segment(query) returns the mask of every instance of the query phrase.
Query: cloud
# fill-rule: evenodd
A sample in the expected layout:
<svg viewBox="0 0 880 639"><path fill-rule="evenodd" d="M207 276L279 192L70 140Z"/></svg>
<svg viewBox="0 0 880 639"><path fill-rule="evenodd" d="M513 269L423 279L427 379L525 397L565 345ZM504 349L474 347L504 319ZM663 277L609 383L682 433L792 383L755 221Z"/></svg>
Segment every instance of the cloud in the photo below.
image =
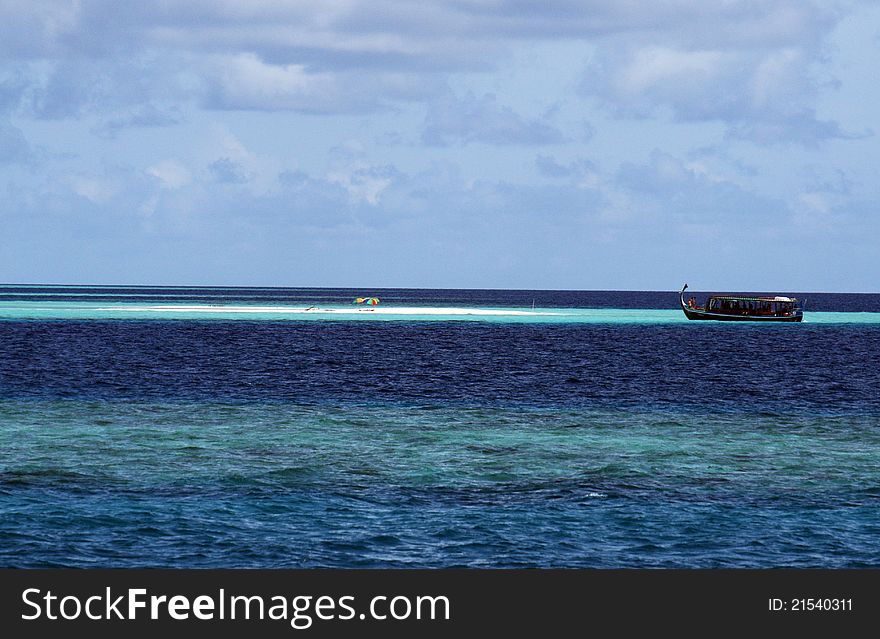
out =
<svg viewBox="0 0 880 639"><path fill-rule="evenodd" d="M229 55L217 55L194 61L202 82L201 104L208 109L225 110L290 111L313 114L328 114L364 112L386 109L397 101L409 101L423 99L439 91L440 82L411 74L369 71L362 73L344 71L317 71L304 64L274 64L265 61L255 54L249 52Z"/></svg>
<svg viewBox="0 0 880 639"><path fill-rule="evenodd" d="M80 64L75 61L57 61L50 71L41 77L29 91L30 111L35 117L48 120L61 119L80 116L98 97L102 86L101 70L94 64Z"/></svg>
<svg viewBox="0 0 880 639"><path fill-rule="evenodd" d="M186 51L193 54L251 53L275 65L303 64L312 69L373 69L421 71L486 70L511 44L542 40L595 40L614 36L658 42L681 42L689 49L744 47L762 48L801 45L807 38L817 42L842 12L840 3L805 0L770 0L758 3L747 0L707 3L702 0L667 0L647 4L633 0L594 0L588 3L556 0L541 2L462 0L427 0L415 4L407 0L329 0L319 3L286 2L275 0L169 3L159 0L144 0L131 7L112 0L94 0L72 4L63 0L34 0L24 5L6 2L0 9L0 54L10 59L21 59L117 56L120 51L145 50Z"/></svg>
<svg viewBox="0 0 880 639"><path fill-rule="evenodd" d="M598 54L581 84L582 93L598 99L620 117L648 118L670 113L673 119L684 122L718 121L726 124L728 137L746 139L761 144L787 142L814 145L826 139L851 137L836 122L819 120L811 106L819 92L813 71L818 53L799 48L776 50L685 50L659 46L644 46L607 47Z"/></svg>
<svg viewBox="0 0 880 639"><path fill-rule="evenodd" d="M542 145L562 142L564 138L558 129L540 120L526 120L508 107L499 104L493 93L477 97L471 92L459 99L450 95L429 105L421 141L430 145L443 146L458 142L464 144L476 142L499 145Z"/></svg>
<svg viewBox="0 0 880 639"><path fill-rule="evenodd" d="M8 59L27 59L44 58L63 55L65 51L64 42L68 35L75 32L80 27L81 3L73 3L62 0L32 0L25 5L15 2L0 2L0 55Z"/></svg>
<svg viewBox="0 0 880 639"><path fill-rule="evenodd" d="M157 179L163 188L170 190L175 190L188 185L191 181L191 175L188 169L178 161L173 159L167 159L151 166L147 169L147 173Z"/></svg>
<svg viewBox="0 0 880 639"><path fill-rule="evenodd" d="M102 177L85 175L75 175L69 177L68 182L75 193L94 204L101 205L105 204L109 201L117 194L119 190L118 186L109 180Z"/></svg>
<svg viewBox="0 0 880 639"><path fill-rule="evenodd" d="M639 191L659 195L664 195L698 187L705 178L683 161L669 154L655 149L646 164L624 163L619 169L617 178L620 183L630 190Z"/></svg>
<svg viewBox="0 0 880 639"><path fill-rule="evenodd" d="M351 200L357 202L362 201L374 206L378 205L381 194L392 185L395 179L399 177L399 172L391 166L383 167L367 167L348 172L332 172L327 179L331 182L340 185L347 191Z"/></svg>
<svg viewBox="0 0 880 639"><path fill-rule="evenodd" d="M104 138L113 139L122 131L133 128L146 128L167 127L179 124L183 121L182 113L176 107L161 109L151 103L136 107L123 115L112 117L93 128L93 132Z"/></svg>
<svg viewBox="0 0 880 639"><path fill-rule="evenodd" d="M855 216L825 191L826 185L844 195L849 183L843 175L803 175L804 183L816 184L786 198L768 197L704 168L704 158L693 159L659 151L605 172L588 158L541 155L534 163L546 180L522 181L479 178L443 163L408 172L393 165L369 161L370 149L350 145L331 169L288 169L276 174L275 189L221 188L197 180L213 170L194 173L176 158L153 163L146 170L128 167L69 173L74 177L35 176L8 195L3 208L11 245L22 246L21 240L57 247L60 257L49 261L42 277L55 280L67 266L82 268L64 246L75 236L89 255L102 254L103 266L96 260L87 278L135 281L296 284L309 285L513 286L517 287L660 286L686 272L699 272L708 282L732 272L761 281L768 269L785 269L794 249L800 258L817 248L824 259L838 252L848 264L863 264L869 273L876 271L868 257L851 257L848 248L877 235L869 201ZM233 154L229 140L218 160L228 159L231 172L241 170L248 151ZM780 240L794 233L799 240L796 247L780 251ZM2 255L15 274L27 271ZM582 184L585 175L593 175L590 187Z"/></svg>
<svg viewBox="0 0 880 639"><path fill-rule="evenodd" d="M845 264L858 244L862 269L839 267L838 282L871 282L878 269L870 239L877 236L875 144L849 139L871 122L871 56L877 11L857 3L811 0L658 0L545 0L396 0L121 2L114 0L0 2L0 186L5 237L20 259L0 255L18 274L41 268L47 279L70 278L94 254L89 278L242 282L242 268L252 282L351 285L371 279L398 285L665 286L686 271L714 275L785 273L811 282L829 269L797 259L820 254L826 263ZM799 240L781 253L781 237ZM797 154L778 144L800 144Z"/></svg>
<svg viewBox="0 0 880 639"><path fill-rule="evenodd" d="M471 95L459 104L440 94L450 73L483 73L500 68L513 50L530 43L579 42L594 49L581 84L581 92L622 117L651 117L668 112L676 121L724 123L729 136L767 144L782 140L808 145L848 135L839 124L815 116L827 37L850 6L843 2L808 0L732 0L718 4L697 0L670 0L646 4L632 0L596 0L587 4L565 0L543 2L438 0L415 3L402 0L341 0L316 3L293 3L277 1L169 3L149 0L130 7L108 0L75 3L45 0L21 6L11 2L0 8L0 55L8 61L38 64L31 72L43 79L31 86L31 108L38 117L53 119L77 117L89 111L112 112L171 93L176 101L197 100L208 109L351 113L393 108L399 102L420 101L432 105L425 140L432 144L474 141L533 144L560 138L547 123L517 121L517 116ZM472 132L450 121L459 112L493 121ZM125 115L111 118L122 127ZM96 131L110 135L113 125Z"/></svg>
<svg viewBox="0 0 880 639"><path fill-rule="evenodd" d="M139 52L131 56L100 58L80 57L63 57L12 65L14 75L8 76L6 82L0 81L0 109L5 102L9 111L21 115L44 120L79 119L96 116L103 122L92 129L99 135L112 136L121 129L136 126L156 126L169 124L178 119L182 104L192 99L201 87L184 60L175 55Z"/></svg>
<svg viewBox="0 0 880 639"><path fill-rule="evenodd" d="M730 138L747 140L763 145L784 142L797 143L807 147L817 147L820 143L832 139L858 139L870 137L874 134L869 131L856 132L844 131L838 122L831 120L819 120L813 109L805 109L799 112L785 115L769 115L763 118L743 118L731 123L726 134Z"/></svg>
<svg viewBox="0 0 880 639"><path fill-rule="evenodd" d="M550 156L538 155L535 160L535 164L540 173L546 177L559 178L569 178L573 177L580 178L591 175L596 175L598 170L597 166L590 160L583 158L579 158L572 162L567 164L561 164Z"/></svg>
<svg viewBox="0 0 880 639"><path fill-rule="evenodd" d="M267 64L251 53L243 53L238 55L217 57L210 67L207 79L209 84L207 104L213 108L232 109L285 110L285 109L318 111L332 99L337 89L334 78L325 74L309 74L303 65L296 64L284 65Z"/></svg>
<svg viewBox="0 0 880 639"><path fill-rule="evenodd" d="M675 28L661 20L656 27L635 33L612 32L601 39L581 81L580 91L620 117L651 118L667 115L678 122L722 122L728 136L764 144L788 142L813 146L829 139L851 137L837 122L818 119L814 105L821 91L833 87L833 79L821 77L826 52L822 44L844 14L838 5L781 0L762 4L735 2L714 4L698 3L677 3L681 12Z"/></svg>
<svg viewBox="0 0 880 639"><path fill-rule="evenodd" d="M783 227L790 211L785 202L777 198L764 196L721 175L712 174L700 163L686 161L665 152L654 150L646 163L623 162L615 177L616 186L630 195L634 206L642 212L641 224L653 219L654 223L674 230L699 225L701 229L712 228L715 234L754 231L756 235L772 229L775 234Z"/></svg>

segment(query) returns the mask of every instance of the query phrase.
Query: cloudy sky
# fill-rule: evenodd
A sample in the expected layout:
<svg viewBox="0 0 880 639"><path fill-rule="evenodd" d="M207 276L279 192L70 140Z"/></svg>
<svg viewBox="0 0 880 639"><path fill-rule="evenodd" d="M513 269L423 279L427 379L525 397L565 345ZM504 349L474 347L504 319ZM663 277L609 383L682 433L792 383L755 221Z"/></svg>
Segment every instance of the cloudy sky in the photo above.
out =
<svg viewBox="0 0 880 639"><path fill-rule="evenodd" d="M685 280L702 289L805 291L880 291L880 6L872 2L791 0L408 0L234 1L0 0L0 282L611 289L677 289Z"/></svg>

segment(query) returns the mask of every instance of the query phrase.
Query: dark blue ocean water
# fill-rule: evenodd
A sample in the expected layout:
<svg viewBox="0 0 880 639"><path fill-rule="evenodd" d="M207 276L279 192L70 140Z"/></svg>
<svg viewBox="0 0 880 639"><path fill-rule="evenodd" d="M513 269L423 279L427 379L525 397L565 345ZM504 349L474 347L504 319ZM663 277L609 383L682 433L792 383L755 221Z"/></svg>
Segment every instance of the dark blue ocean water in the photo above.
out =
<svg viewBox="0 0 880 639"><path fill-rule="evenodd" d="M880 554L880 322L774 325L695 322L510 323L462 321L231 320L217 319L34 319L26 313L0 321L0 566L354 567L543 566L652 567L879 567ZM335 289L192 289L3 287L0 302L125 302L288 305L341 303L363 292ZM386 303L415 306L676 309L678 292L441 291L374 290ZM880 295L807 294L807 312L880 313Z"/></svg>

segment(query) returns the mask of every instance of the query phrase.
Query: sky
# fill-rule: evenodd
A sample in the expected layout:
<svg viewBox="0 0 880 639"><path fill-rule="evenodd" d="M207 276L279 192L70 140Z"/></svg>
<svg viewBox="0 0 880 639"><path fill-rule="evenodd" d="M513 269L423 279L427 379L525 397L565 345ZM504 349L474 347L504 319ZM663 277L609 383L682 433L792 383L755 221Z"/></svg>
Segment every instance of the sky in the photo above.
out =
<svg viewBox="0 0 880 639"><path fill-rule="evenodd" d="M880 288L880 81L880 5L874 2L791 0L419 0L226 1L0 0L0 283L678 290L685 281L698 290L879 292Z"/></svg>

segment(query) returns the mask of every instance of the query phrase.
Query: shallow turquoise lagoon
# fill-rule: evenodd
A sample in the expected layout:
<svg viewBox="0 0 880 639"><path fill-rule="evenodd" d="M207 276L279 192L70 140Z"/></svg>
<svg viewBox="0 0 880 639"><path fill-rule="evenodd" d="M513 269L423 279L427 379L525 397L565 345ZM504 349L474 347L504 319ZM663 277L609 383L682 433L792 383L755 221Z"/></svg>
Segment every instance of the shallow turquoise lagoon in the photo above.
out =
<svg viewBox="0 0 880 639"><path fill-rule="evenodd" d="M373 309L348 305L295 306L255 304L157 304L78 302L34 302L9 301L0 303L0 319L70 320L83 319L110 320L123 319L271 320L316 321L466 321L516 323L563 323L660 324L688 323L680 309L548 308L519 307L515 308L457 306L453 307L381 306ZM880 312L806 312L804 324L880 324ZM690 322L694 325L717 324L712 322Z"/></svg>

